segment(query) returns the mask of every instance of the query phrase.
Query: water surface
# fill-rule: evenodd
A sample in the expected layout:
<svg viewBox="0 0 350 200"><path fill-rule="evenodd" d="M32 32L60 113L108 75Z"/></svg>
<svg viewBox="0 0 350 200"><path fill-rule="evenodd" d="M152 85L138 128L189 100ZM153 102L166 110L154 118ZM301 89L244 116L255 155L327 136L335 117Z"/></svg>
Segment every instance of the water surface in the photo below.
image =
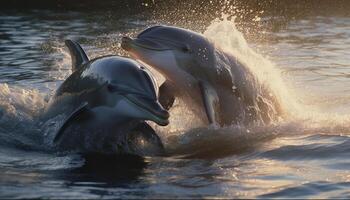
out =
<svg viewBox="0 0 350 200"><path fill-rule="evenodd" d="M2 10L0 16L0 198L197 198L201 197L260 198L350 198L350 141L349 137L350 91L350 29L350 15L316 14L287 19L280 25L279 16L256 16L253 21L228 20L211 22L185 16L186 20L169 20L167 16L126 15L115 17L113 13L73 11L33 10L18 11L14 10ZM255 70L265 69L268 74L280 77L282 82L270 82L287 102L297 107L290 119L270 126L240 127L228 127L220 129L190 129L188 124L182 123L181 108L172 111L173 122L170 127L158 130L171 156L147 158L140 160L129 159L93 158L89 163L77 154L63 155L50 149L45 138L49 133L37 126L36 119L55 89L71 73L69 56L64 46L64 38L78 39L91 58L108 54L126 55L119 46L122 35L133 35L147 27L159 23L174 24L202 32L219 45L226 41L229 49L238 54L249 63L255 63ZM196 120L190 118L189 125Z"/></svg>

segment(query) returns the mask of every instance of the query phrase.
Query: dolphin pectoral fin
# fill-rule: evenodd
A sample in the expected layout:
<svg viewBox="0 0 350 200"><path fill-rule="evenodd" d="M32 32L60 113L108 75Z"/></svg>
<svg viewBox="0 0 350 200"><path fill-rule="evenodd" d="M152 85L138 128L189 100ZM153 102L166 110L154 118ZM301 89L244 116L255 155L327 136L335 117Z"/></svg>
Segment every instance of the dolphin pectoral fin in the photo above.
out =
<svg viewBox="0 0 350 200"><path fill-rule="evenodd" d="M76 42L72 40L66 40L65 43L69 50L72 62L72 70L73 72L77 70L85 63L89 61L88 57L80 45Z"/></svg>
<svg viewBox="0 0 350 200"><path fill-rule="evenodd" d="M203 81L200 81L199 84L203 100L204 105L208 119L209 123L212 124L217 125L219 124L218 121L219 120L217 116L219 108L219 98L214 88L209 84Z"/></svg>
<svg viewBox="0 0 350 200"><path fill-rule="evenodd" d="M165 81L159 88L159 101L162 106L167 110L169 110L173 105L175 100L174 91L174 90L171 84L167 81Z"/></svg>
<svg viewBox="0 0 350 200"><path fill-rule="evenodd" d="M53 141L55 144L61 138L62 134L67 127L73 123L73 122L83 118L83 115L85 115L85 116L89 114L89 106L87 102L83 102L80 106L71 113L70 116L67 117L61 126L58 130Z"/></svg>

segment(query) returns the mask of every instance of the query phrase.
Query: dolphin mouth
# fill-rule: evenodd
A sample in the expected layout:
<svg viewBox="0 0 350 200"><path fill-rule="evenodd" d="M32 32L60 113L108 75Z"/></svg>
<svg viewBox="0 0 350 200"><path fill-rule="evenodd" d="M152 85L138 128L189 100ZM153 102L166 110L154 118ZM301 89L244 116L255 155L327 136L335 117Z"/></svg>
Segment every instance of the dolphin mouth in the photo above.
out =
<svg viewBox="0 0 350 200"><path fill-rule="evenodd" d="M169 124L169 113L161 106L159 102L156 101L149 98L140 96L136 96L132 94L126 94L125 97L129 102L135 105L150 116L151 120L162 126L165 126Z"/></svg>
<svg viewBox="0 0 350 200"><path fill-rule="evenodd" d="M121 46L124 50L129 51L135 48L141 48L154 51L160 51L173 50L173 48L172 48L167 45L163 45L165 44L161 41L159 41L154 38L137 38L133 39L129 37L123 37L122 40Z"/></svg>

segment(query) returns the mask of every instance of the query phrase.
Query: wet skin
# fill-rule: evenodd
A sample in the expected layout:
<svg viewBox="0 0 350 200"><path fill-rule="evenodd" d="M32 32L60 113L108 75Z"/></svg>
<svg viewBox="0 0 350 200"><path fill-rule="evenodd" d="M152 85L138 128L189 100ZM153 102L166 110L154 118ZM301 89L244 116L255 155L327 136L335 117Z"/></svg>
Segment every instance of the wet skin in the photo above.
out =
<svg viewBox="0 0 350 200"><path fill-rule="evenodd" d="M271 123L276 115L277 117L281 112L278 102L266 86L259 82L249 69L233 56L215 47L212 42L207 39L201 34L188 30L180 28L168 26L154 26L143 31L135 38L124 37L122 40L122 48L126 50L135 58L140 60L149 65L161 73L166 78L166 82L160 87L160 101L164 107L169 108L173 102L174 97L181 98L190 109L206 123L224 126L235 124L248 124L254 122Z"/></svg>
<svg viewBox="0 0 350 200"><path fill-rule="evenodd" d="M72 42L67 44L71 51L73 67L73 73L64 81L50 101L43 117L45 119L49 119L62 114L67 116L56 134L54 141L58 146L66 150L77 149L86 153L102 152L113 153L127 152L132 148L137 148L137 146L128 145L129 140L136 137L139 140L144 140L162 147L160 139L155 133L144 121L149 120L153 121L160 125L164 126L168 124L169 113L158 103L154 80L147 70L138 63L128 58L117 56L106 56L89 60L84 52L77 43ZM138 132L139 139L135 135L135 131Z"/></svg>

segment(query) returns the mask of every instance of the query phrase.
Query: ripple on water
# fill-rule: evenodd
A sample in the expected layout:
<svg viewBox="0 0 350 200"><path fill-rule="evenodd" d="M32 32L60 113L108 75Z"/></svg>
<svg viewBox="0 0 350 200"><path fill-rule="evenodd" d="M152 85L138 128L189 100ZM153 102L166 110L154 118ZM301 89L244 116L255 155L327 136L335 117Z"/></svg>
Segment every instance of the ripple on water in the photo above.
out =
<svg viewBox="0 0 350 200"><path fill-rule="evenodd" d="M43 109L50 94L70 73L70 59L64 49L63 40L69 38L78 40L88 51L90 58L107 54L124 54L118 46L120 37L125 34L133 35L140 30L157 22L138 17L119 19L101 13L97 15L76 12L38 11L0 13L0 52L0 82L5 83L0 85L0 198L181 198L210 198L214 197L237 198L350 198L349 189L349 125L346 114L350 113L349 55L350 45L350 17L331 17L315 16L289 20L281 29L265 32L267 42L256 40L248 44L260 50L282 73L283 80L288 83L288 91L295 91L295 101L310 106L300 111L303 115L316 107L324 117L323 121L311 114L311 119L303 119L298 123L288 122L270 127L228 127L220 129L196 129L188 131L180 131L182 135L168 136L178 131L161 133L171 157L149 158L136 162L106 158L93 158L85 159L77 155L59 155L44 148L42 131L36 126L34 118ZM190 125L195 122L181 117L174 123ZM334 112L346 115L340 120L329 114ZM257 65L258 70L266 65ZM254 35L262 35L262 31ZM269 22L268 18L261 21ZM234 33L241 34L234 29Z"/></svg>

